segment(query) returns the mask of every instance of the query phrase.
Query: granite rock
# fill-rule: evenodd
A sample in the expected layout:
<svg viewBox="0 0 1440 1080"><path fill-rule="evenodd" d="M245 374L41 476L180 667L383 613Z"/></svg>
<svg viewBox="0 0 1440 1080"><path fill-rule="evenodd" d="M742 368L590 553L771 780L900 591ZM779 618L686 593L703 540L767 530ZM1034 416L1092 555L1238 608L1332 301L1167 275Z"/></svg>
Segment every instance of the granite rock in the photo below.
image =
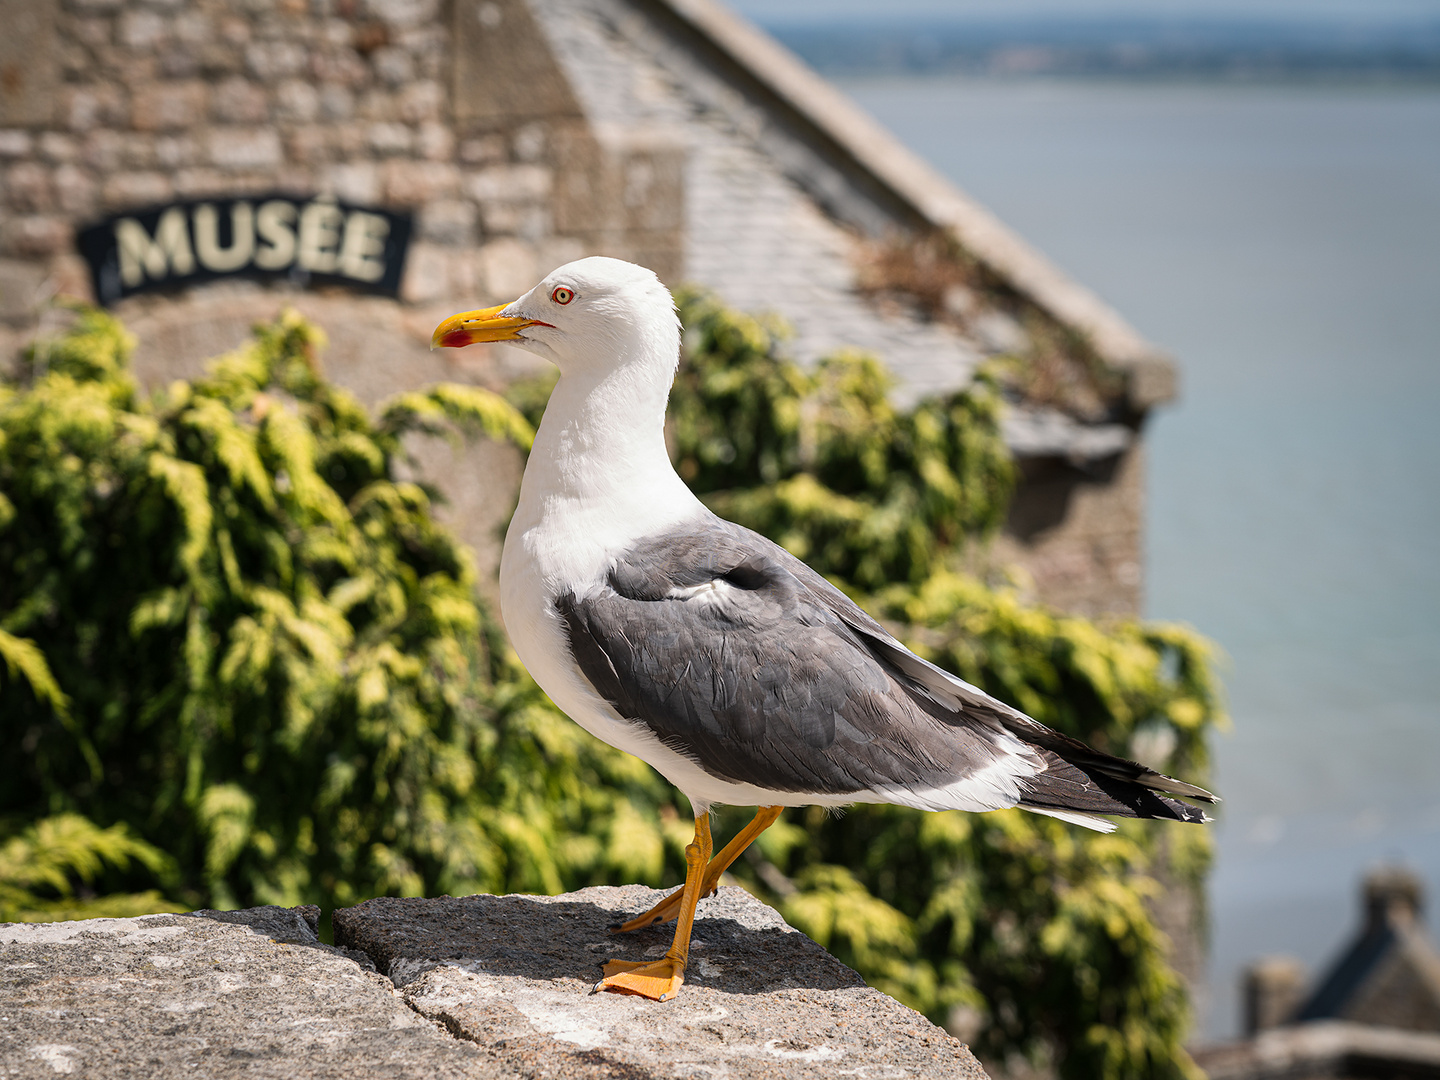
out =
<svg viewBox="0 0 1440 1080"><path fill-rule="evenodd" d="M607 927L649 906L663 894L637 886L589 889L557 897L522 896L376 900L333 913L338 947L319 942L317 907L273 908L47 924L0 924L0 1077L218 1077L573 1078L748 1077L985 1078L963 1043L876 990L742 890L728 887L701 903L686 984L677 999L665 1003L591 990L604 959L658 957L671 941L668 925L614 937Z"/></svg>
<svg viewBox="0 0 1440 1080"><path fill-rule="evenodd" d="M475 1046L454 1039L408 1007L385 978L314 942L277 941L247 925L183 916L163 915L66 923L0 925L0 1073L17 1079L70 1075L89 1078L256 1077L489 1077L503 1075ZM279 922L272 909L262 909L261 921Z"/></svg>
<svg viewBox="0 0 1440 1080"><path fill-rule="evenodd" d="M911 1010L864 984L862 979L743 890L727 886L699 906L686 984L676 999L663 1004L628 995L591 992L608 958L637 960L662 955L671 942L673 924L616 936L608 927L649 907L665 894L641 886L592 888L556 897L521 896L375 900L334 914L336 941L367 953L392 980L411 1007L525 1076L628 1077L715 1076L736 1077L985 1077L965 1045Z"/></svg>

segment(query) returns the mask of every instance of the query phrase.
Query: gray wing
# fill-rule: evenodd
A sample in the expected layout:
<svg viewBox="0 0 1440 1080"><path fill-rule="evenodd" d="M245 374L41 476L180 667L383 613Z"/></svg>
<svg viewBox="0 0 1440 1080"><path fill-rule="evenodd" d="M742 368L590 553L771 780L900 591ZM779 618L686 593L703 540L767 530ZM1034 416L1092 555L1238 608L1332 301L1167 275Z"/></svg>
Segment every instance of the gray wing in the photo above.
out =
<svg viewBox="0 0 1440 1080"><path fill-rule="evenodd" d="M1221 801L1209 791L1159 773L1138 762L1099 752L1078 740L1050 728L908 650L876 621L824 578L776 544L781 560L880 656L902 674L908 686L944 707L964 713L972 722L1007 731L1040 751L1049 765L1045 777L1027 782L1031 790L1021 805L1093 810L1124 815L1174 817L1189 821L1208 820L1203 813L1168 798L1156 802L1128 790L1128 785L1212 803ZM1104 803L1118 799L1130 809L1105 808ZM1044 801L1046 787L1057 802ZM1089 796L1075 787L1078 782L1090 790Z"/></svg>
<svg viewBox="0 0 1440 1080"><path fill-rule="evenodd" d="M771 542L729 522L713 520L643 542L619 559L600 593L589 597L563 596L556 600L577 663L591 684L624 716L644 723L657 737L716 777L778 791L841 795L894 787L941 788L1021 750L1035 769L1043 766L1013 739L935 702L876 652L858 630L834 611L834 597L824 597L793 571L800 564Z"/></svg>
<svg viewBox="0 0 1440 1080"><path fill-rule="evenodd" d="M655 735L717 777L779 791L845 795L869 791L941 789L1009 758L1020 805L1033 809L1203 821L1199 809L1158 794L1158 790L1215 802L1209 792L1102 753L1047 727L913 654L830 583L772 541L714 517L645 541L618 559L603 589L595 596L557 598L575 659L590 683L624 716L644 723ZM1000 797L994 805L1012 805L1017 799Z"/></svg>

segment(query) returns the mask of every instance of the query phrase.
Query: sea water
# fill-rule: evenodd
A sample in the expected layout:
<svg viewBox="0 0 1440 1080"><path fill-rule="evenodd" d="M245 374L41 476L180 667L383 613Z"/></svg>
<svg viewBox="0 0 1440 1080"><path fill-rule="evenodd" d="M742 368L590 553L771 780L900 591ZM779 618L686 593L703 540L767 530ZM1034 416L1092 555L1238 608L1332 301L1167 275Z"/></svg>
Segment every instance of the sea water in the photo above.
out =
<svg viewBox="0 0 1440 1080"><path fill-rule="evenodd" d="M1295 954L1316 974L1358 927L1358 885L1365 870L1388 862L1408 865L1426 880L1433 933L1440 904L1440 87L955 80L915 77L845 82L842 87L894 133L1179 359L1183 374L1181 398L1150 421L1146 615L1190 623L1221 645L1233 729L1214 741L1215 786L1224 797L1210 894L1212 929L1208 987L1201 997L1201 1037L1234 1036L1240 1023L1237 981L1245 964L1263 954Z"/></svg>

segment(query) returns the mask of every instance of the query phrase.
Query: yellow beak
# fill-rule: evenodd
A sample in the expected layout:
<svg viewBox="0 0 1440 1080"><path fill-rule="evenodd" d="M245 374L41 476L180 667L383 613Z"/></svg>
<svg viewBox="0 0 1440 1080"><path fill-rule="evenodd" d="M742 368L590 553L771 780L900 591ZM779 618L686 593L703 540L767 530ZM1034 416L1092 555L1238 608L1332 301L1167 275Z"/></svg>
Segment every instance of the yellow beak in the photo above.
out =
<svg viewBox="0 0 1440 1080"><path fill-rule="evenodd" d="M553 325L536 320L518 317L501 317L499 313L509 305L503 304L492 308L459 313L444 320L432 333L432 347L463 347L474 343L512 341L518 339L520 330L533 325L548 326Z"/></svg>

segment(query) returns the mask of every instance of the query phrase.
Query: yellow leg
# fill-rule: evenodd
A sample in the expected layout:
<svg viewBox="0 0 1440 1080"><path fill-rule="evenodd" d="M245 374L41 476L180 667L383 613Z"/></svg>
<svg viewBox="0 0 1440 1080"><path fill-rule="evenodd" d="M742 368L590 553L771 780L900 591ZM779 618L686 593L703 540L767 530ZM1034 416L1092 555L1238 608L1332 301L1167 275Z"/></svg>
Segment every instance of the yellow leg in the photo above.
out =
<svg viewBox="0 0 1440 1080"><path fill-rule="evenodd" d="M673 998L683 983L696 907L701 895L701 886L713 849L708 812L696 818L694 840L686 848L687 871L674 940L670 948L662 959L651 963L640 963L612 960L605 965L605 976L593 989L631 993L661 1001Z"/></svg>
<svg viewBox="0 0 1440 1080"><path fill-rule="evenodd" d="M778 819L784 808L780 806L760 807L751 822L717 855L707 865L700 889L700 898L712 895L716 890L720 877L758 836ZM683 888L675 891L644 913L624 923L610 927L612 933L628 932L679 917L684 892Z"/></svg>

